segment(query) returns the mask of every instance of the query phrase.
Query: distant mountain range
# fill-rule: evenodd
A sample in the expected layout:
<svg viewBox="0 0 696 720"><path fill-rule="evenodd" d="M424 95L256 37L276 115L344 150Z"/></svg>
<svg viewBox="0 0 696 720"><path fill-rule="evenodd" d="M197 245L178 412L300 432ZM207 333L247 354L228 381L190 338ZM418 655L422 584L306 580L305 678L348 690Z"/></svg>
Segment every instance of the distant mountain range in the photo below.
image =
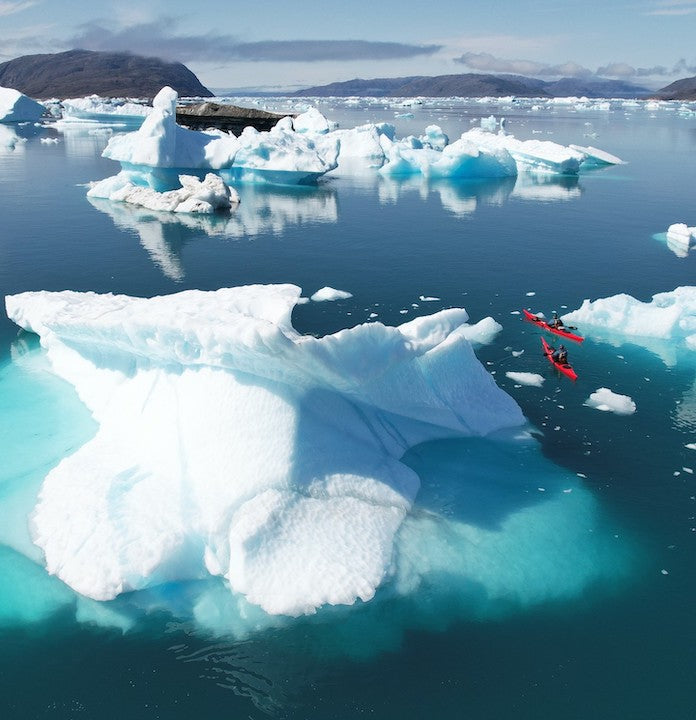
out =
<svg viewBox="0 0 696 720"><path fill-rule="evenodd" d="M194 73L180 63L166 62L156 58L148 58L126 53L99 52L82 50L72 50L67 52L24 56L0 64L0 86L13 88L35 99L83 97L92 94L108 97L135 97L152 98L164 85L169 85L182 96L212 97L212 93L202 85Z"/></svg>
<svg viewBox="0 0 696 720"><path fill-rule="evenodd" d="M460 96L465 97L502 97L512 95L517 96L550 97L583 96L599 98L620 97L646 97L652 93L649 89L623 81L595 78L564 78L554 81L548 81L516 75L494 75L470 73L438 76L416 76L397 78L359 79L308 88L292 94L296 96L340 96L409 97L419 96L430 97Z"/></svg>

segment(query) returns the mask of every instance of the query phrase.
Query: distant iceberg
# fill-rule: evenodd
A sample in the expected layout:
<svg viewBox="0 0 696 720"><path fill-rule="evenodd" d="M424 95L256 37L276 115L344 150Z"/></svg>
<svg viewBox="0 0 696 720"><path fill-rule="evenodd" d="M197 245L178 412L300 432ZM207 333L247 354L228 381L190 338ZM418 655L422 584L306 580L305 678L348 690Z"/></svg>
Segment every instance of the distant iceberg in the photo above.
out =
<svg viewBox="0 0 696 720"><path fill-rule="evenodd" d="M463 309L448 309L393 328L372 322L320 338L298 335L289 319L302 291L293 285L239 287L212 292L192 291L148 299L65 291L25 293L5 298L8 316L23 328L39 334L55 372L73 385L99 425L94 437L47 474L33 516L34 540L44 552L47 569L83 595L100 600L171 581L224 575L231 589L271 614L296 615L313 612L322 605L367 601L391 573L394 540L419 487L417 474L399 460L407 448L433 438L483 436L525 423L520 407L498 387L476 357L467 338L489 333L492 320L477 330Z"/></svg>
<svg viewBox="0 0 696 720"><path fill-rule="evenodd" d="M15 89L0 87L0 123L37 122L46 111L45 106L38 102L28 97Z"/></svg>
<svg viewBox="0 0 696 720"><path fill-rule="evenodd" d="M61 119L58 125L67 124L92 124L129 127L136 128L140 126L148 115L152 112L152 107L125 99L105 98L95 95L85 97L66 99L61 102Z"/></svg>
<svg viewBox="0 0 696 720"><path fill-rule="evenodd" d="M248 126L239 137L222 131L194 131L176 125L176 110L177 92L165 86L153 100L152 111L137 131L112 137L103 153L104 157L118 161L131 182L137 185L147 185L158 191L174 189L178 184L178 176L183 173L192 174L213 171L227 182L265 182L287 184L302 184L313 183L322 175L335 167L339 144L325 136L311 137L307 134L294 132L291 119L287 117L268 132L259 132Z"/></svg>

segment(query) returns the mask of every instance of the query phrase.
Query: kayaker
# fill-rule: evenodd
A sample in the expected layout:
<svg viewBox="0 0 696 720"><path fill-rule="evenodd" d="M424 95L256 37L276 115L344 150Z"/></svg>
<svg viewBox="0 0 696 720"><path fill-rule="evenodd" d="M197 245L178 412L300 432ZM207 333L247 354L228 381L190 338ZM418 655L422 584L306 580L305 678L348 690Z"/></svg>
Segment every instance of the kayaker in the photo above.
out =
<svg viewBox="0 0 696 720"><path fill-rule="evenodd" d="M553 314L552 318L548 324L552 328L556 329L560 329L564 327L564 323L558 316L557 312L553 310Z"/></svg>
<svg viewBox="0 0 696 720"><path fill-rule="evenodd" d="M567 357L567 353L566 349L564 345L560 345L558 349L556 349L552 352L552 356L553 360L561 364L567 364L568 362Z"/></svg>

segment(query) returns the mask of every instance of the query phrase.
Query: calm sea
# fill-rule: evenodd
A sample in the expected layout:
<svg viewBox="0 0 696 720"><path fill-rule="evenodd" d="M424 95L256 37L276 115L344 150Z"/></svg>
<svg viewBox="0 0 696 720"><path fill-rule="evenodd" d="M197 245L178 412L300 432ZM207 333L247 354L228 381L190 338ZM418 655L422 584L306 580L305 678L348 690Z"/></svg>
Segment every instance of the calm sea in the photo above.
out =
<svg viewBox="0 0 696 720"><path fill-rule="evenodd" d="M93 434L94 424L69 387L47 375L35 337L20 333L0 310L0 717L7 718L393 718L685 720L696 717L696 481L696 452L684 446L696 441L696 365L687 352L592 340L569 350L580 379L574 384L554 375L540 354L538 334L516 314L523 306L544 311L574 309L585 299L627 293L642 300L696 280L696 256L678 257L658 236L674 221L695 225L696 114L612 105L611 110L541 109L441 103L406 109L364 104L353 107L335 101L318 107L343 127L384 120L395 122L400 137L437 122L453 138L490 112L507 117L507 130L519 137L601 147L627 163L568 179L428 182L421 178L329 177L312 188L239 187L242 203L230 216L212 221L174 218L87 199L85 184L117 172L116 164L100 157L108 135L19 127L24 142L0 151L0 295L38 289L113 292L144 296L257 283L293 282L309 294L326 285L352 292L350 300L298 306L293 317L297 329L321 335L365 321L371 314L391 325L446 307L465 307L474 321L490 315L504 327L493 343L478 350L479 357L521 406L539 439L535 452L510 457L480 441L431 443L411 450L406 458L423 483L406 532L435 569L408 593L384 587L370 603L322 610L315 616L234 628L210 621L216 610L195 600L227 602L227 588L181 584L134 598L126 619L119 604L86 602L45 572L27 529L36 492L49 469ZM638 408L632 416L590 410L582 404L600 386L631 396ZM429 534L418 530L431 514L475 528L478 534L449 540L445 529ZM519 387L504 374L510 370L543 374L544 388ZM549 495L563 499L562 490L572 491L574 514L557 518Z"/></svg>

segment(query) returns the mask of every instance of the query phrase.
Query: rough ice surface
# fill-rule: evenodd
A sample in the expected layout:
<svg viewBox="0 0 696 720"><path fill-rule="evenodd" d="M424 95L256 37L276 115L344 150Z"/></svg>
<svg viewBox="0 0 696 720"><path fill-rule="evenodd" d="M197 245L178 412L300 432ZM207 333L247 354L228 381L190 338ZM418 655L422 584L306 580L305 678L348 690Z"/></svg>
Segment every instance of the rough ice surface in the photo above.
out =
<svg viewBox="0 0 696 720"><path fill-rule="evenodd" d="M338 143L328 137L294 132L290 118L285 118L268 132L259 132L248 126L239 137L220 131L193 131L176 124L177 92L166 86L154 97L152 110L138 130L112 137L104 151L104 156L120 162L125 173L134 184L148 185L157 190L171 190L182 170L215 171L227 182L238 181L293 184L314 182L319 177L336 166Z"/></svg>
<svg viewBox="0 0 696 720"><path fill-rule="evenodd" d="M0 123L35 122L39 120L46 110L45 106L12 88L0 87Z"/></svg>
<svg viewBox="0 0 696 720"><path fill-rule="evenodd" d="M621 415L628 415L633 414L636 410L636 404L629 396L616 393L605 387L601 387L590 395L584 404L592 408L602 411L612 412Z"/></svg>
<svg viewBox="0 0 696 720"><path fill-rule="evenodd" d="M562 319L567 324L579 325L586 333L588 328L595 328L602 332L638 340L655 338L673 341L689 349L696 350L696 286L681 286L672 291L655 294L650 302L642 302L625 293L592 301L585 299L580 308L564 315Z"/></svg>
<svg viewBox="0 0 696 720"><path fill-rule="evenodd" d="M510 371L505 373L506 377L522 385L541 387L544 381L544 377L536 373L524 372L518 372Z"/></svg>
<svg viewBox="0 0 696 720"><path fill-rule="evenodd" d="M55 373L72 384L99 426L94 437L47 474L33 518L33 539L44 552L47 569L80 593L98 600L176 580L224 575L233 591L272 614L309 614L324 604L347 604L372 598L377 587L393 574L393 542L419 486L417 475L399 460L407 448L433 438L487 435L525 422L517 403L497 387L475 356L466 334L480 336L485 328L468 326L466 311L452 308L392 328L373 322L320 338L297 335L289 319L302 291L293 285L239 287L212 292L192 291L148 299L65 291L26 293L5 298L8 316L23 328L38 334Z"/></svg>
<svg viewBox="0 0 696 720"><path fill-rule="evenodd" d="M94 184L88 192L88 196L133 204L155 211L168 212L211 214L217 211L229 209L233 203L239 203L239 196L236 190L227 186L219 176L209 172L201 182L196 176L179 175L180 189L159 192L151 188L132 184L125 172Z"/></svg>
<svg viewBox="0 0 696 720"><path fill-rule="evenodd" d="M690 227L683 223L677 223L670 225L667 231L667 240L683 245L688 248L696 239L696 227Z"/></svg>
<svg viewBox="0 0 696 720"><path fill-rule="evenodd" d="M313 294L310 299L315 302L331 301L353 297L352 293L326 286L322 288Z"/></svg>

